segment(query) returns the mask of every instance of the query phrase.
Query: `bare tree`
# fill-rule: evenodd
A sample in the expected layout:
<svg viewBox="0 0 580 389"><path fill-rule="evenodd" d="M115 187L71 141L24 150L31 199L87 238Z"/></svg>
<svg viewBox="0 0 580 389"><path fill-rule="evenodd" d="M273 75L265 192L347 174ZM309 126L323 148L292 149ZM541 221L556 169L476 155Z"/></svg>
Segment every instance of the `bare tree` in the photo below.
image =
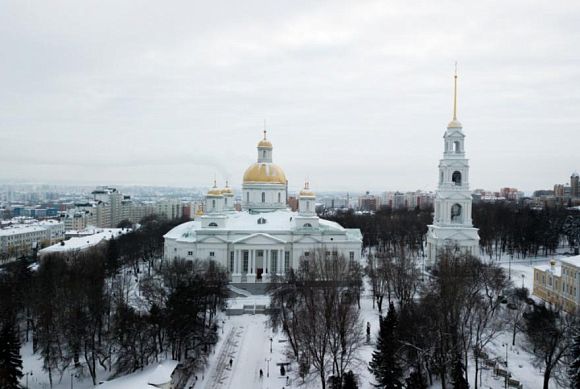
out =
<svg viewBox="0 0 580 389"><path fill-rule="evenodd" d="M553 377L561 380L567 378L566 370L567 366L565 359L572 346L574 324L575 320L574 316L542 304L534 306L534 308L524 314L527 342L526 348L534 355L534 363L536 366L544 369L543 389L549 389L549 380Z"/></svg>
<svg viewBox="0 0 580 389"><path fill-rule="evenodd" d="M331 255L323 249L313 250L314 255L302 260L299 268L296 272L290 271L285 284L278 284L270 290L272 301L271 323L276 328L280 327L288 337L293 356L300 364L302 373L318 374L323 389L326 385L327 378L332 371L334 382L341 382L346 371L357 359L357 352L362 343L362 327L355 304L356 294L352 287L359 282L353 282L352 274L349 270L349 262L343 256ZM312 370L305 368L306 361L312 366Z"/></svg>

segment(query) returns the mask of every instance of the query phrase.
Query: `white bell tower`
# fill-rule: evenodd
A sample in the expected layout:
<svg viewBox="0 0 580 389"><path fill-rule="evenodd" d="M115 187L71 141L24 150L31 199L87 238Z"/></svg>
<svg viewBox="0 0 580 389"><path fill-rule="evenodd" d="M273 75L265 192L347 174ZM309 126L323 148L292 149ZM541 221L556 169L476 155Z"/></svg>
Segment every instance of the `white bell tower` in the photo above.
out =
<svg viewBox="0 0 580 389"><path fill-rule="evenodd" d="M465 136L462 130L462 125L457 119L457 72L455 72L454 81L454 98L453 119L448 125L444 137L444 152L439 164L439 177L438 188L434 204L434 216L433 225L428 225L427 246L427 253L428 259L426 265L431 266L437 261L438 252L446 247L457 248L478 257L479 240L478 229L473 227L472 220L472 197L469 188L469 166L468 161L465 157L465 150L464 146Z"/></svg>

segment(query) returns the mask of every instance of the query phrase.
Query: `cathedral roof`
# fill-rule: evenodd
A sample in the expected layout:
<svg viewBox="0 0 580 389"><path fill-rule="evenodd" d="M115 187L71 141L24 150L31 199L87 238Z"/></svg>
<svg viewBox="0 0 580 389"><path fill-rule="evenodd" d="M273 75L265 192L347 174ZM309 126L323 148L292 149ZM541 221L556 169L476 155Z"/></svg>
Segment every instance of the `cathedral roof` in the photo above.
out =
<svg viewBox="0 0 580 389"><path fill-rule="evenodd" d="M273 163L261 162L263 163L255 163L249 166L246 170L243 177L243 183L263 183L286 184L286 177L284 171L277 165Z"/></svg>
<svg viewBox="0 0 580 389"><path fill-rule="evenodd" d="M238 239L242 238L244 234L252 234L260 232L277 234L290 232L297 229L296 219L300 217L299 213L286 210L279 210L272 212L255 214L247 211L235 212L226 216L224 228L202 228L201 220L197 220L184 223L170 230L164 237L171 239L190 241L197 241L197 232L206 231L227 232L228 239ZM346 233L350 240L361 239L360 230L345 229L339 224L335 222L323 219L319 219L319 229L328 233L335 233L342 234ZM265 219L265 222L258 222L259 219Z"/></svg>

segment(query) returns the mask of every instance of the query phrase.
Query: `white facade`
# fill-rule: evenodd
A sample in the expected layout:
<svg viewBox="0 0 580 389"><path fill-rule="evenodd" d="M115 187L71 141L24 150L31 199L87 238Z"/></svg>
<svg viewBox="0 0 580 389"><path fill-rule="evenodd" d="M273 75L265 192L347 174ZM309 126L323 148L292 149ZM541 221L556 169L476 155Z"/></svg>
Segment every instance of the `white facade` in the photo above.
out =
<svg viewBox="0 0 580 389"><path fill-rule="evenodd" d="M455 246L474 255L478 255L479 240L478 229L474 228L472 222L472 199L469 187L469 165L465 155L464 143L465 139L461 124L456 117L457 74L455 77L454 119L450 122L444 135L444 155L439 164L439 182L434 204L434 218L433 225L428 225L427 245L428 265L433 265L437 259L438 252L446 247Z"/></svg>
<svg viewBox="0 0 580 389"><path fill-rule="evenodd" d="M29 223L12 225L6 228L0 229L0 260L10 259L29 254L36 248L52 244L65 239L65 229L64 224L53 220L48 220L39 222L35 221Z"/></svg>
<svg viewBox="0 0 580 389"><path fill-rule="evenodd" d="M350 260L361 261L362 235L359 229L345 229L336 223L319 218L315 212L315 194L309 190L308 183L300 193L298 213L288 210L286 206L287 183L283 170L272 163L272 144L264 138L258 145L258 162L250 166L244 175L243 192L243 210L238 212L225 203L227 198L234 199L229 188L219 190L215 184L206 197L206 214L195 220L179 225L165 235L165 259L212 259L222 264L229 271L231 282L269 282L274 274L282 276L291 268L297 268L301 260L306 259L317 250L323 249L329 257L341 255Z"/></svg>

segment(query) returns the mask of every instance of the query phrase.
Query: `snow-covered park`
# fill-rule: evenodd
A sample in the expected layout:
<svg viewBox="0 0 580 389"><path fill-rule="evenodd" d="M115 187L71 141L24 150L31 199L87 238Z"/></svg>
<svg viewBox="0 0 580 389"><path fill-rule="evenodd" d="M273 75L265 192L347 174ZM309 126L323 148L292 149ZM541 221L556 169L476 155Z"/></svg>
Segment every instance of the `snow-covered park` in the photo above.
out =
<svg viewBox="0 0 580 389"><path fill-rule="evenodd" d="M298 375L296 364L291 364L287 356L288 347L284 334L272 331L267 314L255 313L232 316L222 315L219 341L209 358L206 367L192 376L186 387L206 389L229 388L320 388L320 382L315 374L303 381ZM511 334L507 332L498 335L485 350L489 357L498 360L506 370L526 388L542 388L542 372L532 365L532 356L520 346L524 343L523 334L517 334L516 346L511 346ZM368 285L362 295L360 314L361 332L370 323L372 336L370 343L365 343L359 351L359 361L351 368L358 375L360 388L372 389L373 378L368 369L379 325L379 313L374 307ZM151 365L141 371L109 381L102 382L99 386L105 389L138 388L151 388L155 382L163 387L162 382L169 382L170 376L178 362L172 361L160 361L160 363ZM32 345L29 341L22 347L24 376L21 383L32 389L49 388L48 377L42 369L42 363L38 356L32 354ZM525 286L531 290L533 279L533 266L548 263L547 258L530 261L501 262L501 266L509 273L515 286ZM65 370L61 380L55 380L54 389L93 387L90 377L78 377ZM269 296L238 296L228 300L228 308L269 305ZM483 388L499 389L506 387L504 378L496 376L491 369L483 369L481 375ZM469 367L469 381L473 382L473 362ZM282 363L287 371L282 375L280 369ZM101 371L99 377L106 378L106 372ZM558 388L556 382L551 382L551 387ZM432 388L441 387L435 382Z"/></svg>

